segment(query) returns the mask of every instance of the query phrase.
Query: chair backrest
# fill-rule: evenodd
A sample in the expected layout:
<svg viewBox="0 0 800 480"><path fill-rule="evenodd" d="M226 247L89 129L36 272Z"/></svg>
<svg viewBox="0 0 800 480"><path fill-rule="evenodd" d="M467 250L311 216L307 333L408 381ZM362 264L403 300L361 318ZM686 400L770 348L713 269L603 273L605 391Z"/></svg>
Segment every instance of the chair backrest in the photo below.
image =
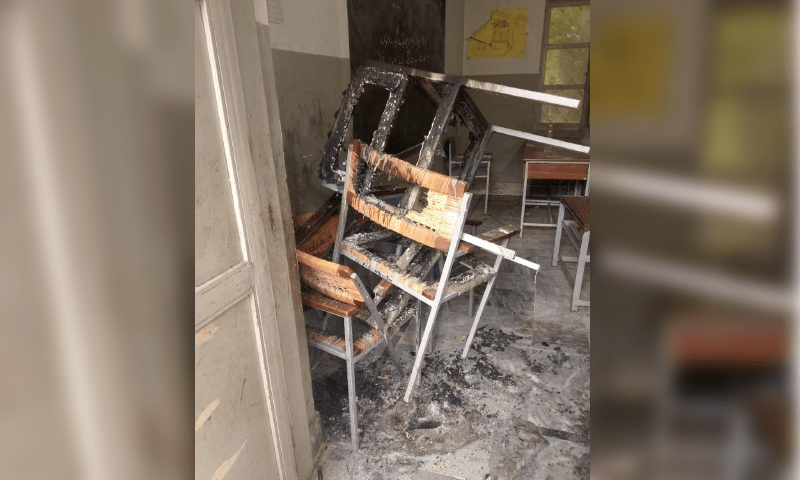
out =
<svg viewBox="0 0 800 480"><path fill-rule="evenodd" d="M353 273L349 267L321 259L296 249L301 281L311 288L321 293L341 302L361 307L366 306L365 301L351 277Z"/></svg>
<svg viewBox="0 0 800 480"><path fill-rule="evenodd" d="M346 182L346 201L353 208L371 220L382 226L424 245L446 253L455 235L461 236L461 232L454 230L460 215L465 217L470 196L465 194L467 187L466 183L457 179L415 166L390 155L379 152L356 139L349 148L348 169ZM427 205L420 211L400 209L377 198L361 186L369 165L428 190L427 195Z"/></svg>

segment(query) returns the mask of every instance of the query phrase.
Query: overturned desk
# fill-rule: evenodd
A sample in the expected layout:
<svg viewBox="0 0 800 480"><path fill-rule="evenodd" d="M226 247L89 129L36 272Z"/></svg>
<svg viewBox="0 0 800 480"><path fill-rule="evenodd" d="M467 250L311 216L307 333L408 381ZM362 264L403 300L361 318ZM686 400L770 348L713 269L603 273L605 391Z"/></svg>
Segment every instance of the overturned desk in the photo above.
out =
<svg viewBox="0 0 800 480"><path fill-rule="evenodd" d="M520 238L522 234L523 226L556 227L557 223L525 223L524 218L526 207L536 205L557 206L561 203L558 199L530 199L527 194L529 180L576 180L573 194L578 195L579 186L577 181L587 181L583 194L589 195L590 158L588 154L555 148L550 152L546 152L542 144L527 143L523 155L524 166L523 173L523 179L522 204L520 220Z"/></svg>

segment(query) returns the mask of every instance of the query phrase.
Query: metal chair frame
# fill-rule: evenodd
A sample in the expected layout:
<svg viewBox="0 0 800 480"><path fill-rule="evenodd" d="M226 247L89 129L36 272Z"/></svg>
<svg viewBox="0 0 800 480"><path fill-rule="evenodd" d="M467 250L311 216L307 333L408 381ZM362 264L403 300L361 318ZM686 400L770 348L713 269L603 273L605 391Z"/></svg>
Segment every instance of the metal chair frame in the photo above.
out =
<svg viewBox="0 0 800 480"><path fill-rule="evenodd" d="M346 165L339 226L334 247L333 261L338 262L341 254L401 289L419 302L423 302L431 307L404 396L404 401L408 402L415 384L419 382L422 359L431 339L436 318L442 304L465 292L463 288L453 288L447 293L450 277L456 258L460 257L459 248L462 244L462 240L494 254L496 259L488 274L480 283L487 282L487 286L483 295L461 358L466 357L498 272L501 261L505 258L538 271L539 265L517 257L515 252L506 248L508 238L505 238L501 246L463 232L472 194L465 192L461 198L453 230L450 236L443 268L433 300L400 281L396 273L388 272L350 252L345 246L351 245L344 237L347 213L351 206L348 199L351 193L350 176L352 162L361 160L361 156L356 153L355 146L360 145L360 152L366 152L371 149L357 141L350 149ZM399 159L390 157L392 161L406 163ZM401 231L395 230L397 234L403 235Z"/></svg>

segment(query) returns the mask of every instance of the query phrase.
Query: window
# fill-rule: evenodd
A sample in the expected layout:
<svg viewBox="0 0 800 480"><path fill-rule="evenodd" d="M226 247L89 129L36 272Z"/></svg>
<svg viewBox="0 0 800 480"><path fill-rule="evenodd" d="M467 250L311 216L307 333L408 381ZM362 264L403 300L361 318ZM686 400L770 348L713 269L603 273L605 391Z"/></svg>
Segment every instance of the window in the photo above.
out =
<svg viewBox="0 0 800 480"><path fill-rule="evenodd" d="M542 92L582 100L581 106L575 109L542 104L540 119L541 124L560 124L565 127L574 126L586 126L588 119L589 28L590 8L587 3L548 3L545 15L545 24L541 65Z"/></svg>

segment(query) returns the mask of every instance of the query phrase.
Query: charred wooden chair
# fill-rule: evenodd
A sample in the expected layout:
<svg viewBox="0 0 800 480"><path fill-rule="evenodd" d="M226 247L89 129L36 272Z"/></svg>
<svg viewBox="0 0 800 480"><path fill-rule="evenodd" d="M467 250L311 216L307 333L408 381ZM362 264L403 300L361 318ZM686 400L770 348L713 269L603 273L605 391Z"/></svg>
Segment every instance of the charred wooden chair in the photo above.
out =
<svg viewBox="0 0 800 480"><path fill-rule="evenodd" d="M331 224L337 226L338 216L333 216L319 227L317 231L300 245L296 251L302 285L302 301L304 305L324 314L322 329L306 325L306 334L309 345L346 360L352 448L358 450L357 413L354 364L386 340L384 320L387 310L397 307L397 296L386 298L380 310L359 277L348 267L331 262L305 252L309 251L323 256L333 242L333 231L329 230ZM330 316L342 318L344 325L344 338L326 330ZM394 319L396 324L403 324L415 316L416 310L410 305ZM394 353L390 349L390 354L397 367L404 372ZM303 217L295 217L295 229L302 225ZM353 319L358 320L354 326Z"/></svg>
<svg viewBox="0 0 800 480"><path fill-rule="evenodd" d="M466 357L503 257L538 271L538 265L516 257L515 252L505 248L508 239L519 231L512 225L487 234L504 243L500 246L484 239L463 232L471 196L465 183L454 178L412 165L395 157L381 153L356 140L349 149L339 225L332 260L337 263L341 254L371 271L417 300L430 306L431 310L419 346L404 398L408 403L414 384L418 381L422 359L432 335L434 323L441 304L483 283L487 284L462 355ZM427 204L420 210L397 208L378 199L364 186L366 178L375 168L427 190ZM379 243L395 241L399 244L416 242L446 255L439 282L428 282L423 274L440 256L427 256L422 252L415 257L407 269L399 268L395 262L397 255L384 254L376 247ZM375 231L344 236L348 208L352 208L374 222ZM495 254L496 258L493 266L487 265L470 254L479 248ZM464 271L451 277L457 257Z"/></svg>

